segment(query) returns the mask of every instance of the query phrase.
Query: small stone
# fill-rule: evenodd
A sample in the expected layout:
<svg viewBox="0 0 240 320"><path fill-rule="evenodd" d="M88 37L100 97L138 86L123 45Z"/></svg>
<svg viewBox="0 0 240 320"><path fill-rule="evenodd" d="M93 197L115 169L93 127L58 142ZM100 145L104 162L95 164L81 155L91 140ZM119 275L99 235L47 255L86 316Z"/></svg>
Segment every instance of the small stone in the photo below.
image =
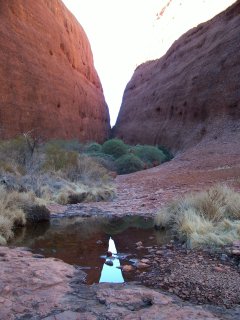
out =
<svg viewBox="0 0 240 320"><path fill-rule="evenodd" d="M142 263L146 263L147 264L151 262L149 261L151 260L147 259L144 258L139 261Z"/></svg>
<svg viewBox="0 0 240 320"><path fill-rule="evenodd" d="M164 253L164 251L162 250L158 250L157 249L156 254L160 255Z"/></svg>
<svg viewBox="0 0 240 320"><path fill-rule="evenodd" d="M149 265L145 263L140 262L136 264L136 267L139 269L144 269L150 267Z"/></svg>
<svg viewBox="0 0 240 320"><path fill-rule="evenodd" d="M155 249L148 249L148 252L151 253L155 253Z"/></svg>
<svg viewBox="0 0 240 320"><path fill-rule="evenodd" d="M135 249L140 250L144 248L145 247L141 246L139 246Z"/></svg>
<svg viewBox="0 0 240 320"><path fill-rule="evenodd" d="M109 266L113 266L113 261L111 260L107 260L106 259L105 264Z"/></svg>
<svg viewBox="0 0 240 320"><path fill-rule="evenodd" d="M229 256L225 254L221 254L221 258L220 256L221 261L226 261L230 258L227 257Z"/></svg>
<svg viewBox="0 0 240 320"><path fill-rule="evenodd" d="M107 255L106 253L107 257L111 257L112 256L112 252L111 251L107 251Z"/></svg>
<svg viewBox="0 0 240 320"><path fill-rule="evenodd" d="M39 259L45 258L43 255L39 254L33 254L32 257Z"/></svg>
<svg viewBox="0 0 240 320"><path fill-rule="evenodd" d="M224 272L225 270L223 268L216 266L214 267L214 271L220 272Z"/></svg>
<svg viewBox="0 0 240 320"><path fill-rule="evenodd" d="M136 246L142 246L143 245L142 241L140 241L136 243Z"/></svg>
<svg viewBox="0 0 240 320"><path fill-rule="evenodd" d="M237 249L233 249L232 252L233 255L240 256L240 248L239 250Z"/></svg>
<svg viewBox="0 0 240 320"><path fill-rule="evenodd" d="M100 240L97 240L96 242L97 244L101 244L104 243Z"/></svg>
<svg viewBox="0 0 240 320"><path fill-rule="evenodd" d="M134 270L134 267L131 265L123 265L122 270L125 272L130 272Z"/></svg>

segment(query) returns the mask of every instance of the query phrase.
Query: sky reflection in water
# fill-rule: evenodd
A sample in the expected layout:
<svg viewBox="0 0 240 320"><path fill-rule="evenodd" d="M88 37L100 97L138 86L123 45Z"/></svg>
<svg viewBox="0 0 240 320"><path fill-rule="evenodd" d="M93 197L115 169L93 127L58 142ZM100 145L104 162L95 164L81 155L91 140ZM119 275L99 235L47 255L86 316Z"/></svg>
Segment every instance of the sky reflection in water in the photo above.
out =
<svg viewBox="0 0 240 320"><path fill-rule="evenodd" d="M110 236L109 242L108 251L112 252L113 256L111 258L107 258L106 260L111 259L114 265L110 266L104 263L103 266L99 282L105 282L118 283L122 283L125 281L124 280L121 269L119 269L120 265L120 261L117 256L117 252L115 244L112 238Z"/></svg>

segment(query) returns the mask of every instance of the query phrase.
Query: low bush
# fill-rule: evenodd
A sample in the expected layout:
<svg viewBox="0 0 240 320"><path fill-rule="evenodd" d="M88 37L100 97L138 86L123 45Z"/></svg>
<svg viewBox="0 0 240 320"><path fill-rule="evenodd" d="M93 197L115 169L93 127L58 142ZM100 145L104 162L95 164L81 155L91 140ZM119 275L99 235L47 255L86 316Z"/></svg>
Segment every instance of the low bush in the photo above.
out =
<svg viewBox="0 0 240 320"><path fill-rule="evenodd" d="M149 166L155 166L160 164L165 161L166 158L163 152L156 147L148 145L137 145L133 147L132 146L131 150L133 154L139 158L145 163Z"/></svg>
<svg viewBox="0 0 240 320"><path fill-rule="evenodd" d="M102 151L102 145L98 144L100 143L93 142L88 144L87 144L84 149L85 152L88 153L101 153Z"/></svg>
<svg viewBox="0 0 240 320"><path fill-rule="evenodd" d="M173 155L170 150L165 147L166 146L160 145L158 146L157 146L160 151L162 151L165 156L165 160L163 161L171 161L169 160L173 159Z"/></svg>
<svg viewBox="0 0 240 320"><path fill-rule="evenodd" d="M49 144L46 149L45 160L45 161L43 165L44 170L49 171L58 171L63 169L66 170L67 168L71 168L77 166L78 160L78 153L74 151L67 151L55 145Z"/></svg>
<svg viewBox="0 0 240 320"><path fill-rule="evenodd" d="M118 175L119 174L125 174L132 173L138 171L143 170L145 165L144 164L139 158L132 154L128 154L122 156L115 161L116 166Z"/></svg>
<svg viewBox="0 0 240 320"><path fill-rule="evenodd" d="M85 155L79 155L76 162L74 162L70 165L66 166L65 168L61 170L62 174L63 177L73 182L79 182L79 181L88 185L95 184L108 181L111 180L110 175L109 177L108 172L105 168L92 158L89 157Z"/></svg>
<svg viewBox="0 0 240 320"><path fill-rule="evenodd" d="M106 154L105 154L101 152L90 152L92 153L88 153L88 156L92 158L98 163L108 170L111 171L116 171L116 169L115 160L113 156Z"/></svg>
<svg viewBox="0 0 240 320"><path fill-rule="evenodd" d="M26 225L26 217L25 208L29 208L34 205L40 205L43 203L31 192L22 192L20 193L16 191L9 192L2 186L0 186L0 244L4 245L9 240L14 236L14 228L20 226Z"/></svg>
<svg viewBox="0 0 240 320"><path fill-rule="evenodd" d="M124 155L128 152L128 147L122 140L118 139L111 139L107 141L102 145L102 152L109 155L113 156L116 159Z"/></svg>
<svg viewBox="0 0 240 320"><path fill-rule="evenodd" d="M8 169L16 167L21 167L21 171L24 171L25 167L29 166L31 163L32 158L33 154L33 150L31 146L31 140L27 140L24 136L21 136L14 139L8 140L7 140L0 142L0 160L3 166L7 164L8 164Z"/></svg>
<svg viewBox="0 0 240 320"><path fill-rule="evenodd" d="M172 229L180 239L184 241L191 247L211 245L224 245L240 238L240 193L238 193L226 186L221 185L217 185L206 191L190 194L183 198L172 203L168 206L160 210L155 219L155 224L160 228L165 228Z"/></svg>

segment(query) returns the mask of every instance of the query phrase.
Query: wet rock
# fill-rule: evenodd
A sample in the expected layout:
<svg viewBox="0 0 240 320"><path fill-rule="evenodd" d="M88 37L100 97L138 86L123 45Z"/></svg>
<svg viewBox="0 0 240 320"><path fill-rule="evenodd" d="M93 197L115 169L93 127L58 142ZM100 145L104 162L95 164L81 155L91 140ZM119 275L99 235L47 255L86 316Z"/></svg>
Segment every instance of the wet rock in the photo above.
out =
<svg viewBox="0 0 240 320"><path fill-rule="evenodd" d="M146 263L140 262L139 262L136 264L136 267L139 269L143 269L151 267Z"/></svg>
<svg viewBox="0 0 240 320"><path fill-rule="evenodd" d="M107 260L106 259L105 264L109 266L113 266L113 261L111 260Z"/></svg>
<svg viewBox="0 0 240 320"><path fill-rule="evenodd" d="M122 270L124 272L130 272L134 270L134 267L131 265L123 265Z"/></svg>
<svg viewBox="0 0 240 320"><path fill-rule="evenodd" d="M107 254L106 252L107 257L111 257L112 256L112 252L111 251L107 251Z"/></svg>

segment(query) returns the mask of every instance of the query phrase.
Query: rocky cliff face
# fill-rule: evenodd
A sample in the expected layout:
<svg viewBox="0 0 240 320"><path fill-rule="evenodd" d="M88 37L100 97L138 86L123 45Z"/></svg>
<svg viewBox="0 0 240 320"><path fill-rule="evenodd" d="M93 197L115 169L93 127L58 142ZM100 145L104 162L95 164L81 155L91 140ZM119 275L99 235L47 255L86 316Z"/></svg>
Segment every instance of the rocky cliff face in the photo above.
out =
<svg viewBox="0 0 240 320"><path fill-rule="evenodd" d="M189 31L178 39L161 59L147 62L138 67L125 90L122 104L114 132L119 137L130 143L164 144L175 151L188 148L205 139L210 140L215 140L222 136L232 136L240 138L240 52L240 0L211 20Z"/></svg>
<svg viewBox="0 0 240 320"><path fill-rule="evenodd" d="M91 140L103 141L108 136L110 127L108 109L104 97L100 81L94 67L91 49L86 34L73 16L59 0L42 0L34 1L12 0L10 1L0 1L0 17L1 21L0 36L0 138L9 138L30 130L44 138L61 138L68 139L77 138L82 141Z"/></svg>

